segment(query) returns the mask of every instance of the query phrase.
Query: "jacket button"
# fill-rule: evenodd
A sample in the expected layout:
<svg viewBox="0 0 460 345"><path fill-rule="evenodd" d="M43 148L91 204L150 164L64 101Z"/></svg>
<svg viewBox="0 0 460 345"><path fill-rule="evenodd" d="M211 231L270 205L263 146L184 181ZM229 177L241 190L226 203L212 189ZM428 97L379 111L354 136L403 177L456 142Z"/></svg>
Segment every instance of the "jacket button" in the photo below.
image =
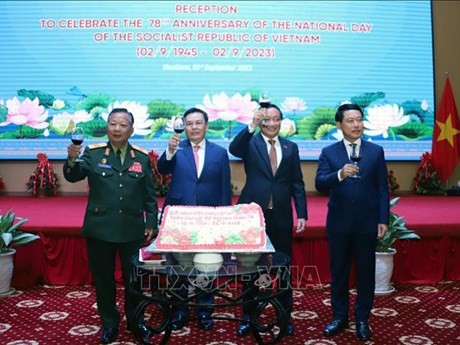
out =
<svg viewBox="0 0 460 345"><path fill-rule="evenodd" d="M121 173L120 171L119 176L122 176L122 172Z"/></svg>
<svg viewBox="0 0 460 345"><path fill-rule="evenodd" d="M107 174L104 172L102 172L102 176L105 176Z"/></svg>
<svg viewBox="0 0 460 345"><path fill-rule="evenodd" d="M123 186L123 184L120 184L119 187L122 188Z"/></svg>
<svg viewBox="0 0 460 345"><path fill-rule="evenodd" d="M122 214L124 212L121 210L119 210L119 214Z"/></svg>
<svg viewBox="0 0 460 345"><path fill-rule="evenodd" d="M123 197L121 195L119 199L121 202L123 199Z"/></svg>

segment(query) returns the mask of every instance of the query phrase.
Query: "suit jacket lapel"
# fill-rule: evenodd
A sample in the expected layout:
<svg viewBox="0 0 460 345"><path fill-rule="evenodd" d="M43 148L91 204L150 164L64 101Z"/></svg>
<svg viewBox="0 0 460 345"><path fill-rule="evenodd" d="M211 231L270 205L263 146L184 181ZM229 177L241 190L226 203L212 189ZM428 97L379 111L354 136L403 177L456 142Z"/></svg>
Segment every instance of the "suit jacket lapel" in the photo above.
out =
<svg viewBox="0 0 460 345"><path fill-rule="evenodd" d="M368 154L367 148L368 148L367 144L362 138L361 140L361 148L360 146L361 154L361 159L358 163L358 164L360 168L360 174L362 173L363 169L366 164L366 153Z"/></svg>
<svg viewBox="0 0 460 345"><path fill-rule="evenodd" d="M292 151L291 144L286 140L285 139L278 136L278 138L281 149L282 154L280 163L276 173L275 176L277 175L279 170L284 166L286 161L287 161L287 157L291 155L292 153Z"/></svg>
<svg viewBox="0 0 460 345"><path fill-rule="evenodd" d="M272 171L271 166L270 159L268 154L267 145L264 140L264 139L260 133L255 137L255 145L260 155L261 159L265 162L266 168L267 174L268 172L271 176L272 175Z"/></svg>
<svg viewBox="0 0 460 345"><path fill-rule="evenodd" d="M193 149L191 142L187 140L187 144L183 146L183 150L187 161L190 166L190 170L191 168L193 172L194 171L195 176L197 176L197 174L195 162L194 158Z"/></svg>
<svg viewBox="0 0 460 345"><path fill-rule="evenodd" d="M349 163L351 162L349 158L348 153L345 147L343 140L338 142L337 141L336 146L338 159L344 164Z"/></svg>

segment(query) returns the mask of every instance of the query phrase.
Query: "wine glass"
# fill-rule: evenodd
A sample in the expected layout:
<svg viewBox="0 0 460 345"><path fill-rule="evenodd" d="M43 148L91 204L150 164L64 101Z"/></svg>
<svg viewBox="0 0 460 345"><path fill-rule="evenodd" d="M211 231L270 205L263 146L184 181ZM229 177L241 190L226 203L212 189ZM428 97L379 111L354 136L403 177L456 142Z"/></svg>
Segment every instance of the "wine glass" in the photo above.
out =
<svg viewBox="0 0 460 345"><path fill-rule="evenodd" d="M172 118L173 129L175 133L176 133L180 136L181 133L184 132L185 128L185 119L181 116L176 116ZM182 148L178 146L177 149L179 150L183 149Z"/></svg>
<svg viewBox="0 0 460 345"><path fill-rule="evenodd" d="M78 146L82 144L84 140L84 133L83 128L79 127L75 127L72 132L71 136L71 140L73 144ZM79 162L80 160L78 158L74 161L76 162Z"/></svg>
<svg viewBox="0 0 460 345"><path fill-rule="evenodd" d="M264 109L268 108L268 107L271 103L270 96L269 98L268 94L261 94L259 98L259 102L260 108ZM268 125L268 121L264 118L261 122L261 125L264 126Z"/></svg>
<svg viewBox="0 0 460 345"><path fill-rule="evenodd" d="M350 159L353 163L354 165L358 166L358 163L361 159L361 149L355 146L352 150L351 154L350 155ZM362 178L361 177L358 172L354 175L350 177L356 179Z"/></svg>

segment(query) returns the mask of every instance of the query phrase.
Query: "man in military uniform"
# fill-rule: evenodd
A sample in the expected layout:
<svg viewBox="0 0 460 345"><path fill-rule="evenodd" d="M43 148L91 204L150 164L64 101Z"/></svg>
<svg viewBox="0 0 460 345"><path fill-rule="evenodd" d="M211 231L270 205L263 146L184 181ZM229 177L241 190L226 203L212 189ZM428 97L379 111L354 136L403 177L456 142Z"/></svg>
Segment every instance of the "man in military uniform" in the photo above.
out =
<svg viewBox="0 0 460 345"><path fill-rule="evenodd" d="M132 257L146 241L150 242L157 227L158 210L148 152L127 142L133 131L134 116L127 110L122 108L115 108L109 114L107 128L108 142L87 146L82 157L78 158L82 146L71 144L68 148L68 157L63 168L64 175L67 181L76 182L88 177L89 195L82 233L86 238L89 263L96 289L97 305L103 328L101 336L102 343L107 344L116 340L120 318L120 314L116 305L116 287L114 278L116 254L118 253L121 261L122 273L125 289L125 302L124 307L129 329L136 327L144 337L150 337L152 330L143 321L134 319L135 303L133 296L129 293L129 287Z"/></svg>

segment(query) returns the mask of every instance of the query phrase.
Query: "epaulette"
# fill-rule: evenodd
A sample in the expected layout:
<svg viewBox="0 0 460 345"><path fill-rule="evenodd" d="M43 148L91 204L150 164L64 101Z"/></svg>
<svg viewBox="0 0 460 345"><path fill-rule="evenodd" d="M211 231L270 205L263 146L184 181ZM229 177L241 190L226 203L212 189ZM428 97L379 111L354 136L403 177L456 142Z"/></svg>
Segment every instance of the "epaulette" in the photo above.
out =
<svg viewBox="0 0 460 345"><path fill-rule="evenodd" d="M107 143L96 143L98 144L94 144L88 145L89 150L90 149L103 148L107 146Z"/></svg>
<svg viewBox="0 0 460 345"><path fill-rule="evenodd" d="M149 152L141 147L140 147L136 145L131 145L133 149L134 149L145 154L145 155L149 155Z"/></svg>

